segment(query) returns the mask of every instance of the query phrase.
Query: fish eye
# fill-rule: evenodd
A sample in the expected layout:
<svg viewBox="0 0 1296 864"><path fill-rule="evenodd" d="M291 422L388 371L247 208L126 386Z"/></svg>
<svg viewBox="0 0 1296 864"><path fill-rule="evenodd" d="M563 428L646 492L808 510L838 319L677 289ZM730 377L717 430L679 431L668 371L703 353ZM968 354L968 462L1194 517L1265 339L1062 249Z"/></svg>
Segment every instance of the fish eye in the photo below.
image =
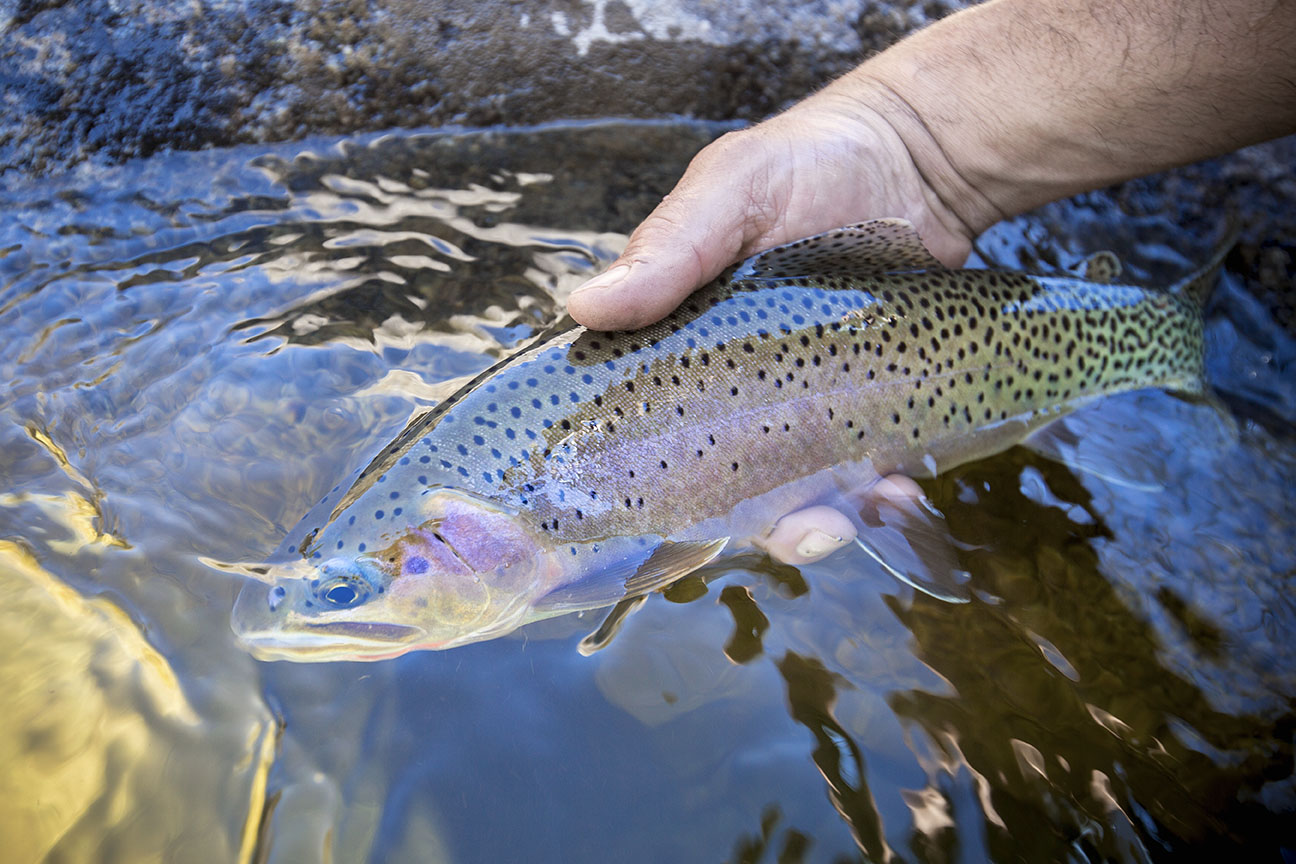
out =
<svg viewBox="0 0 1296 864"><path fill-rule="evenodd" d="M368 599L370 592L367 586L355 580L347 578L334 578L321 585L316 592L319 599L331 606L338 608L348 608L358 604Z"/></svg>

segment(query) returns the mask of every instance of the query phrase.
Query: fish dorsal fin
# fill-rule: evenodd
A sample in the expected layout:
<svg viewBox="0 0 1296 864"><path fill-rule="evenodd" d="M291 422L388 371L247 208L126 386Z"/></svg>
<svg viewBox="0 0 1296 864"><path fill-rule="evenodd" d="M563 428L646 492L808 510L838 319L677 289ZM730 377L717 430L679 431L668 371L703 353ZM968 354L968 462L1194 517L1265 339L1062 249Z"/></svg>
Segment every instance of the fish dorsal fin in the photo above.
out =
<svg viewBox="0 0 1296 864"><path fill-rule="evenodd" d="M925 247L911 223L901 218L873 220L837 229L773 248L750 258L736 271L735 278L786 278L816 275L874 277L889 273L946 269Z"/></svg>
<svg viewBox="0 0 1296 864"><path fill-rule="evenodd" d="M1122 272L1122 266L1118 257L1110 251L1100 251L1090 255L1083 263L1083 278L1088 281L1103 284L1114 284Z"/></svg>

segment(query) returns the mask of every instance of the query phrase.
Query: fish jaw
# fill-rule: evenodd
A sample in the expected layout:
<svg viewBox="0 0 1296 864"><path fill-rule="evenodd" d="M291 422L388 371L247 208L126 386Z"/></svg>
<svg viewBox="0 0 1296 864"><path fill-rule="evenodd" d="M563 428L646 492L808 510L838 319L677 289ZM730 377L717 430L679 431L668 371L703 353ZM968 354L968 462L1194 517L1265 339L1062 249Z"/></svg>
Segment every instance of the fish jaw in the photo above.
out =
<svg viewBox="0 0 1296 864"><path fill-rule="evenodd" d="M476 589L467 597L453 585L432 590L416 585L388 587L379 601L370 601L367 609L320 609L321 579L317 574L307 578L277 575L271 582L251 581L241 589L231 615L231 626L241 646L259 660L285 660L297 662L364 661L390 659L415 650L438 650L490 639L511 631L529 620L531 592L490 591L476 573L469 578Z"/></svg>
<svg viewBox="0 0 1296 864"><path fill-rule="evenodd" d="M345 586L349 577L369 578L382 585L381 571L366 562L336 562L331 560L316 568L304 561L270 566L264 580L251 581L241 589L231 614L231 626L242 646L260 660L322 661L344 659L378 659L380 655L395 656L411 649L426 633L423 628L393 621L361 620L339 616L344 610L330 610L325 599L331 589L337 595L339 587L328 587L330 578Z"/></svg>
<svg viewBox="0 0 1296 864"><path fill-rule="evenodd" d="M534 618L532 603L566 575L550 550L507 512L485 507L463 496L448 495L433 520L410 526L387 547L369 556L300 560L269 566L267 575L243 587L231 613L231 626L242 646L259 659L309 662L388 659L414 650L447 648L501 636Z"/></svg>
<svg viewBox="0 0 1296 864"><path fill-rule="evenodd" d="M258 660L268 661L323 662L347 660L377 660L395 657L417 648L421 638L427 634L420 628L396 624L367 624L352 622L340 622L333 624L317 624L302 622L293 628L257 615L267 605L265 596L270 586L250 585L241 591L235 606L233 626L241 645Z"/></svg>

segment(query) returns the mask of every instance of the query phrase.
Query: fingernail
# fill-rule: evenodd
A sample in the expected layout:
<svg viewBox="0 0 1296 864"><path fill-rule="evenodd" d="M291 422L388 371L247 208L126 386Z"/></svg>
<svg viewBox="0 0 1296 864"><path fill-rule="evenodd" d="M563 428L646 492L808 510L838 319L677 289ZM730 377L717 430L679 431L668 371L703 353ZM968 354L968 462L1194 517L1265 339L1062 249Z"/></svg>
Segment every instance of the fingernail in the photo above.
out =
<svg viewBox="0 0 1296 864"><path fill-rule="evenodd" d="M611 268L602 274L587 281L573 290L572 294L592 290L605 289L613 286L622 281L629 272L631 266L625 263Z"/></svg>
<svg viewBox="0 0 1296 864"><path fill-rule="evenodd" d="M814 558L825 555L841 547L845 542L844 537L831 535L817 529L810 529L796 547L797 554L805 558Z"/></svg>

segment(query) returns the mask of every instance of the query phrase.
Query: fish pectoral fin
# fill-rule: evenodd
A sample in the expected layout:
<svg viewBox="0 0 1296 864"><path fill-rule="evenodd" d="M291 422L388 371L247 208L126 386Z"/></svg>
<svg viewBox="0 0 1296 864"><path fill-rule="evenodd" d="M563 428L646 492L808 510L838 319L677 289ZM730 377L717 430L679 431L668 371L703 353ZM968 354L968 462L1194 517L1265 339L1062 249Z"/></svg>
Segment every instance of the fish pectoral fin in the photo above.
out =
<svg viewBox="0 0 1296 864"><path fill-rule="evenodd" d="M729 537L709 541L667 541L657 548L653 553L624 584L627 596L617 602L597 629L581 640L577 649L582 656L589 656L607 645L620 630L625 620L645 602L647 593L665 588L684 576L704 566L715 558L727 545Z"/></svg>
<svg viewBox="0 0 1296 864"><path fill-rule="evenodd" d="M579 581L561 586L538 599L532 608L546 615L597 608L662 589L713 560L727 545L729 537L706 541L664 541L644 559L628 559Z"/></svg>
<svg viewBox="0 0 1296 864"><path fill-rule="evenodd" d="M911 481L901 483L894 477L889 477L875 485L860 514L864 527L854 541L861 549L895 578L929 595L948 602L968 602L972 595L966 583L970 574L958 567L955 541L949 532L943 516L921 493Z"/></svg>
<svg viewBox="0 0 1296 864"><path fill-rule="evenodd" d="M727 544L730 537L707 541L667 541L657 548L652 554L625 583L626 596L636 596L665 588L684 576L704 566L717 557Z"/></svg>
<svg viewBox="0 0 1296 864"><path fill-rule="evenodd" d="M872 220L837 229L770 249L748 259L736 271L735 278L788 278L811 275L842 275L868 278L888 273L947 269L926 249L913 225L904 219L891 218Z"/></svg>
<svg viewBox="0 0 1296 864"><path fill-rule="evenodd" d="M1112 251L1100 251L1091 255L1084 261L1082 275L1085 280L1102 284L1113 284L1119 277L1122 271L1122 266L1118 257Z"/></svg>
<svg viewBox="0 0 1296 864"><path fill-rule="evenodd" d="M1075 472L1087 474L1109 483L1140 492L1155 493L1163 491L1166 479L1162 458L1158 455L1160 440L1148 440L1156 435L1132 423L1117 423L1109 415L1099 422L1085 422L1094 414L1092 409L1080 411L1063 420L1056 421L1036 431L1021 443L1024 447Z"/></svg>
<svg viewBox="0 0 1296 864"><path fill-rule="evenodd" d="M620 630L625 620L645 602L647 597L643 594L623 599L612 608L597 629L582 639L578 645L578 652L583 656L589 656L607 646Z"/></svg>

